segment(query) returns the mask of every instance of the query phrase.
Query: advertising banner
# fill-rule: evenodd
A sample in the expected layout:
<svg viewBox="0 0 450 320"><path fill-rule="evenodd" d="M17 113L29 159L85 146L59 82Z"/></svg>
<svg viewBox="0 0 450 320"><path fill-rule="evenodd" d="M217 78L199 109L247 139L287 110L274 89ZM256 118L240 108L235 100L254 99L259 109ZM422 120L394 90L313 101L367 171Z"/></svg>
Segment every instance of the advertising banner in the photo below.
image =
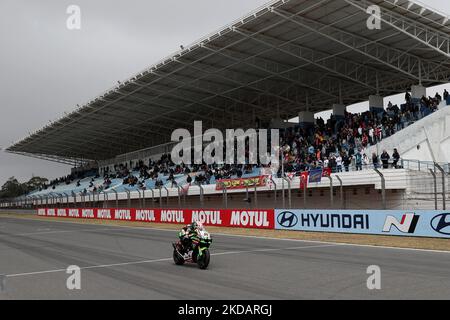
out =
<svg viewBox="0 0 450 320"><path fill-rule="evenodd" d="M406 210L402 211L386 210L307 210L275 209L275 229L284 230L331 232L384 235L411 236L428 237L450 238L450 211L416 210Z"/></svg>
<svg viewBox="0 0 450 320"><path fill-rule="evenodd" d="M109 209L83 208L73 209L62 208L58 209L48 209L38 209L38 216L69 218L90 219L107 220L118 220L136 222L147 222L177 224L189 224L194 221L200 221L206 226L237 227L244 228L267 229L274 229L274 210L243 210L223 209L219 210L187 209Z"/></svg>
<svg viewBox="0 0 450 320"><path fill-rule="evenodd" d="M246 187L250 188L255 186L259 187L263 187L267 185L267 181L268 177L266 176L258 176L256 177L245 178L233 179L222 179L217 181L216 186L216 190L222 190L223 188L232 190L235 189L246 189Z"/></svg>

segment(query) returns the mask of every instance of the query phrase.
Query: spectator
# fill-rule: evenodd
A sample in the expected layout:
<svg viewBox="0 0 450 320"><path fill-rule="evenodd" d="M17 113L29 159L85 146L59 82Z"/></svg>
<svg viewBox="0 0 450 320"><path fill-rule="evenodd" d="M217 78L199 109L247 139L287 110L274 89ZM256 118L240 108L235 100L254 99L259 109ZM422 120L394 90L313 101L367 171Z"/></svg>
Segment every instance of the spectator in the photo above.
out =
<svg viewBox="0 0 450 320"><path fill-rule="evenodd" d="M393 168L398 168L398 162L400 159L400 154L399 154L397 149L395 147L394 152L392 156L393 160Z"/></svg>
<svg viewBox="0 0 450 320"><path fill-rule="evenodd" d="M356 171L361 170L362 170L362 164L363 158L359 149L358 149L357 153L355 155L355 159Z"/></svg>
<svg viewBox="0 0 450 320"><path fill-rule="evenodd" d="M335 173L337 168L337 165L336 158L333 156L332 155L329 161L329 166L332 170L333 173Z"/></svg>
<svg viewBox="0 0 450 320"><path fill-rule="evenodd" d="M323 167L325 168L329 168L329 161L327 157L325 157L323 161Z"/></svg>
<svg viewBox="0 0 450 320"><path fill-rule="evenodd" d="M411 101L411 94L407 91L405 95L405 101L408 103L412 102Z"/></svg>
<svg viewBox="0 0 450 320"><path fill-rule="evenodd" d="M336 158L336 164L337 172L342 172L342 158L340 154L338 154L338 156Z"/></svg>
<svg viewBox="0 0 450 320"><path fill-rule="evenodd" d="M386 150L384 150L380 158L382 162L383 166L383 169L388 169L389 165L390 156L389 155Z"/></svg>
<svg viewBox="0 0 450 320"><path fill-rule="evenodd" d="M343 164L346 172L349 172L349 167L351 163L351 158L347 155L349 154L345 153L344 154L342 158Z"/></svg>
<svg viewBox="0 0 450 320"><path fill-rule="evenodd" d="M372 163L375 169L379 168L379 161L378 157L376 153L373 153L372 156Z"/></svg>

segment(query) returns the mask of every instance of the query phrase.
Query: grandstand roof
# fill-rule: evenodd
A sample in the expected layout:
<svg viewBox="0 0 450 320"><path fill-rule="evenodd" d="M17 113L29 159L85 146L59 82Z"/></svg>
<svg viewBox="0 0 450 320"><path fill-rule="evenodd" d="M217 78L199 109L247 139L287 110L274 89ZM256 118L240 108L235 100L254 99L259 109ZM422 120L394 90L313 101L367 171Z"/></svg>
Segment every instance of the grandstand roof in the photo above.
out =
<svg viewBox="0 0 450 320"><path fill-rule="evenodd" d="M425 87L450 81L450 21L445 15L417 3L406 0L282 0L271 2L216 32L205 37L125 81L71 113L8 148L8 152L16 153L71 163L76 159L104 160L122 154L168 142L175 128L191 128L194 120L203 120L205 126L220 128L253 127L256 117L264 121L280 116L285 119L294 117L304 110L316 112L329 109L333 103L351 104L367 100L369 95L378 93L385 96L401 92L420 81ZM381 6L381 30L369 30L367 8L373 4Z"/></svg>

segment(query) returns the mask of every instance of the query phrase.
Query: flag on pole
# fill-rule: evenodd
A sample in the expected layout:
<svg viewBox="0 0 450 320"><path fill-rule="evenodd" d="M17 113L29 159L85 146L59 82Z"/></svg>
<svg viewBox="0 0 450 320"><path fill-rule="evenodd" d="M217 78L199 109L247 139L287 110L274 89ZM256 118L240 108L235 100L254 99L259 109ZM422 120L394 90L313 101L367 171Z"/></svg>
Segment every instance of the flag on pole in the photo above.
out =
<svg viewBox="0 0 450 320"><path fill-rule="evenodd" d="M321 169L314 169L309 172L309 183L320 183L323 174L323 170Z"/></svg>
<svg viewBox="0 0 450 320"><path fill-rule="evenodd" d="M302 172L300 176L300 190L302 190L307 189L308 181L308 177L309 173L306 171L304 172Z"/></svg>
<svg viewBox="0 0 450 320"><path fill-rule="evenodd" d="M331 168L324 168L323 171L322 177L330 177L332 172Z"/></svg>

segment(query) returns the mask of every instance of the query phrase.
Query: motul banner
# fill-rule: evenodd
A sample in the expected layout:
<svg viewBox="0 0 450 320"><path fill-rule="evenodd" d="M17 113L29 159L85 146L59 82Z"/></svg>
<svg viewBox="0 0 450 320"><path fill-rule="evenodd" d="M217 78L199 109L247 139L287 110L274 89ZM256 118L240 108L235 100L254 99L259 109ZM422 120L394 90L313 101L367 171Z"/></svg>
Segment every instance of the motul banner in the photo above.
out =
<svg viewBox="0 0 450 320"><path fill-rule="evenodd" d="M109 220L116 220L138 222L147 222L177 224L188 224L194 221L200 221L207 226L237 227L241 228L274 229L274 210L244 210L222 209L216 210L194 209L104 209L86 208L72 209L62 208L60 209L48 208L46 209L38 209L38 216L69 218Z"/></svg>
<svg viewBox="0 0 450 320"><path fill-rule="evenodd" d="M223 190L223 188L228 189L244 189L253 187L257 186L258 187L263 187L267 185L267 176L260 176L256 177L247 178L231 179L222 179L216 182L216 190Z"/></svg>

